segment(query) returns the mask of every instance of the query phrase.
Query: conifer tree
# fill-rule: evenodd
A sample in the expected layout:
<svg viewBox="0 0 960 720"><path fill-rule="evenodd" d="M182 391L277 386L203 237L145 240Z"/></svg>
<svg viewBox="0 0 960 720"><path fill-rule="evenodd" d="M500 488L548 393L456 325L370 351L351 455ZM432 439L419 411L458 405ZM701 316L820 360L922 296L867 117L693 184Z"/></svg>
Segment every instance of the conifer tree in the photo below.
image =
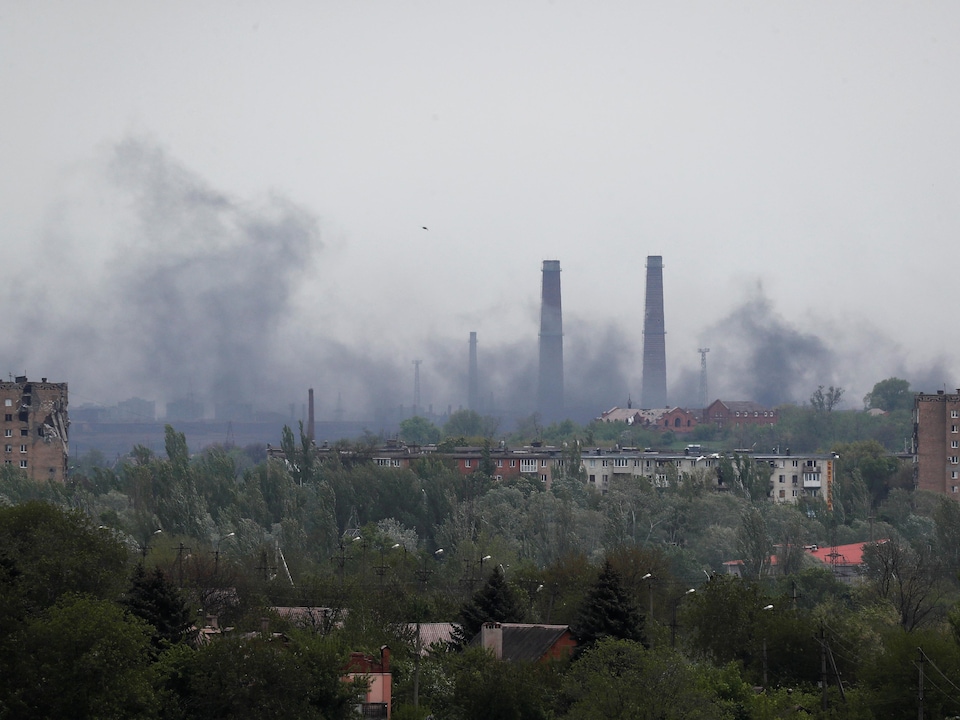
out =
<svg viewBox="0 0 960 720"><path fill-rule="evenodd" d="M581 605L572 629L578 643L578 654L598 641L604 638L636 641L647 645L643 627L644 619L636 604L626 591L619 574L607 559L597 580L588 591Z"/></svg>
<svg viewBox="0 0 960 720"><path fill-rule="evenodd" d="M152 641L155 648L160 649L168 645L180 642L191 622L190 612L178 588L168 581L163 572L157 567L148 574L141 563L138 564L134 571L130 587L122 602L133 615L149 623L154 629Z"/></svg>
<svg viewBox="0 0 960 720"><path fill-rule="evenodd" d="M494 569L485 585L476 592L471 599L460 608L459 622L454 632L453 645L459 648L466 646L481 629L485 622L523 622L525 614L522 603L508 584L502 571L499 566Z"/></svg>

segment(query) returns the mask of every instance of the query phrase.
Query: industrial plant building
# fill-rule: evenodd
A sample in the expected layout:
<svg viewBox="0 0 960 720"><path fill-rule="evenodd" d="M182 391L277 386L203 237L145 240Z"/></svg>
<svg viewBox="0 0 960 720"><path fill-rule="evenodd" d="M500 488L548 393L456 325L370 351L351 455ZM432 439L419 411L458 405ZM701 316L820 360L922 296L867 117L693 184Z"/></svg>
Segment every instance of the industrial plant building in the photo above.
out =
<svg viewBox="0 0 960 720"><path fill-rule="evenodd" d="M66 383L49 383L45 377L39 382L30 382L26 376L18 376L11 382L0 382L0 403L3 407L3 460L5 465L11 465L25 472L29 478L35 481L51 480L63 483L66 477L68 454L68 396Z"/></svg>

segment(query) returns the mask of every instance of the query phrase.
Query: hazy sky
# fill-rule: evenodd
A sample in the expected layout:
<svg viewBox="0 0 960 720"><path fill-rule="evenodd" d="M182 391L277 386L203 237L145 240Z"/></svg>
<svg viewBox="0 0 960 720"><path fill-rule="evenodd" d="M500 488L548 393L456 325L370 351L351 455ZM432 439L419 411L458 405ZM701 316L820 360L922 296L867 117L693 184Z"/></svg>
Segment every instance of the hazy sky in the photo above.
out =
<svg viewBox="0 0 960 720"><path fill-rule="evenodd" d="M850 408L880 379L897 374L924 391L960 385L955 345L960 179L960 5L953 2L323 2L57 2L0 0L0 244L5 260L0 370L70 382L71 403L114 402L135 395L162 402L190 392L208 400L219 392L270 410L301 402L313 385L322 416L340 394L352 415L413 400L413 359L422 359L422 402L439 408L466 403L467 335L477 330L483 393L496 408L531 400L535 382L541 260L561 261L568 401L596 412L639 396L645 257L663 255L670 402L697 403L700 347L709 346L710 397L803 402L819 384L844 386Z"/></svg>

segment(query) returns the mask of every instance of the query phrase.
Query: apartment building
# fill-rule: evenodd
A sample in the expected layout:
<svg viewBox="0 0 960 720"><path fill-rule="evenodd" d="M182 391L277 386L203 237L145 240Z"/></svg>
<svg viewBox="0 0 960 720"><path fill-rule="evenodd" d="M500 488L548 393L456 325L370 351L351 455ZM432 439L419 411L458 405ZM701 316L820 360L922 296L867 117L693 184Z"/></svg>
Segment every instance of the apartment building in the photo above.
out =
<svg viewBox="0 0 960 720"><path fill-rule="evenodd" d="M52 480L63 482L66 477L68 454L68 430L69 422L67 410L68 398L66 383L49 383L45 377L39 382L30 382L26 376L18 376L11 382L0 382L0 404L3 410L3 463L23 470L34 481Z"/></svg>
<svg viewBox="0 0 960 720"><path fill-rule="evenodd" d="M927 490L960 499L960 388L955 394L939 391L935 394L920 393L915 396L914 407L914 476L917 489Z"/></svg>

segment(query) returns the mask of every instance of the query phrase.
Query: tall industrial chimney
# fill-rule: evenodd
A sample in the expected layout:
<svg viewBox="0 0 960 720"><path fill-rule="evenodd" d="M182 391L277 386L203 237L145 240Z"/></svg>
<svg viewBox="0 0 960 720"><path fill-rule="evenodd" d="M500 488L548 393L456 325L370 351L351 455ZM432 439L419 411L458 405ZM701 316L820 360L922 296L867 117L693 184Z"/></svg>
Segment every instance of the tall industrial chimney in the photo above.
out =
<svg viewBox="0 0 960 720"><path fill-rule="evenodd" d="M308 413L307 436L311 442L315 441L315 425L314 402L314 392L313 388L309 388L308 393Z"/></svg>
<svg viewBox="0 0 960 720"><path fill-rule="evenodd" d="M666 372L662 261L662 256L647 256L644 327L643 332L643 359L641 389L641 407L645 409L662 408L667 406L667 393Z"/></svg>
<svg viewBox="0 0 960 720"><path fill-rule="evenodd" d="M471 330L469 338L469 360L468 383L468 409L478 412L479 391L477 353L477 333Z"/></svg>
<svg viewBox="0 0 960 720"><path fill-rule="evenodd" d="M548 422L563 419L564 400L562 319L561 300L560 263L556 260L544 260L542 266L541 321L539 343L538 409L543 420Z"/></svg>

